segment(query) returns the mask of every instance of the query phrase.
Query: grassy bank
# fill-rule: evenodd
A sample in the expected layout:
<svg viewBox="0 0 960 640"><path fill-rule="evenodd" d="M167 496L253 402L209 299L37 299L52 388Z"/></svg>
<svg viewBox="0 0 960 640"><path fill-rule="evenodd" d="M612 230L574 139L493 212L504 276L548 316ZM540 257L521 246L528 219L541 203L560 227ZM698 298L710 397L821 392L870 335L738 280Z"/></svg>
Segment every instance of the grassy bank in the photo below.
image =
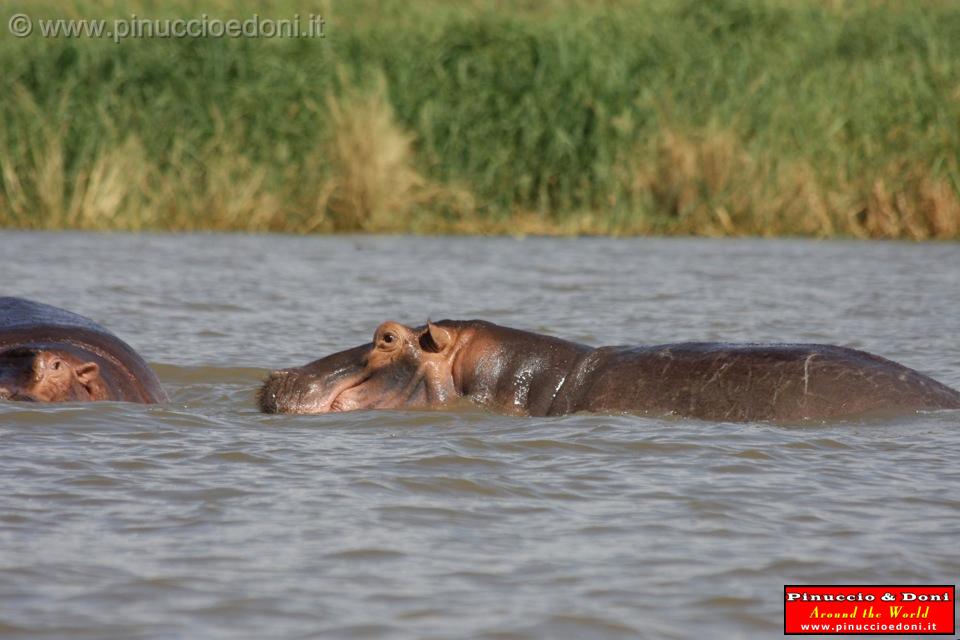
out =
<svg viewBox="0 0 960 640"><path fill-rule="evenodd" d="M7 3L0 18L0 226L22 228L283 230L297 232L349 231L738 234L960 239L960 6L950 0L609 1L531 0L506 10L495 0L454 3L430 0L303 4L282 0L263 6L226 2L206 12L216 18L288 18L320 11L325 18L325 37L292 39L210 38L200 39L14 38L6 31L7 19L18 11L42 18L191 18L201 13L181 0L99 3L77 0L66 8L53 2Z"/></svg>

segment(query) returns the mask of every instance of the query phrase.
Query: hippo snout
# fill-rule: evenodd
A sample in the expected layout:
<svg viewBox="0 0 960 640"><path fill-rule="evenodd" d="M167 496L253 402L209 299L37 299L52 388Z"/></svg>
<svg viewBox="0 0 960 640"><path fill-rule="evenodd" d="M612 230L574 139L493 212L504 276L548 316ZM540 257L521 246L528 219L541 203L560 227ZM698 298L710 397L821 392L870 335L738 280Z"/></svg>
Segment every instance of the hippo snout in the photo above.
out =
<svg viewBox="0 0 960 640"><path fill-rule="evenodd" d="M0 385L0 401L11 401L34 402L39 401L36 397L28 393L24 393L16 387L11 388L11 387Z"/></svg>
<svg viewBox="0 0 960 640"><path fill-rule="evenodd" d="M272 414L283 413L289 410L291 391L294 376L290 370L278 370L270 373L258 393L258 404L263 412Z"/></svg>

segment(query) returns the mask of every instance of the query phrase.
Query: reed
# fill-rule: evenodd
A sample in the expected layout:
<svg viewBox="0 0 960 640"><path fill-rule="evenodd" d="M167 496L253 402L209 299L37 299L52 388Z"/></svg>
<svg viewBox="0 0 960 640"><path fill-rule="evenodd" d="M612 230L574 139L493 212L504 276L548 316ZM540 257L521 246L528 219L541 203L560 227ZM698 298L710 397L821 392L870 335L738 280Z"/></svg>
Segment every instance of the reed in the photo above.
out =
<svg viewBox="0 0 960 640"><path fill-rule="evenodd" d="M326 24L325 38L96 39L0 36L0 226L32 228L467 233L784 235L960 239L960 7L951 1L727 0L716 2L649 0L531 0L507 11L495 0L448 3L437 0L360 0L319 5ZM184 0L52 3L8 3L2 20L17 12L47 18L197 17ZM218 18L305 16L317 6L278 0L265 9L246 2L220 2L205 11Z"/></svg>

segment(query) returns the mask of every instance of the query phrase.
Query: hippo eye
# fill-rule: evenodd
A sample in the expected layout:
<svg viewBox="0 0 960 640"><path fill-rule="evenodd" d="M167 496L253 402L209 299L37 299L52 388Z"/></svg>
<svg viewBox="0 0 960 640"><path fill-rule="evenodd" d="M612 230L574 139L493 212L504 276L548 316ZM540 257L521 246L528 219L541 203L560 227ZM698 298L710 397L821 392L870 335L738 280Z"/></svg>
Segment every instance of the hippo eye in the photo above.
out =
<svg viewBox="0 0 960 640"><path fill-rule="evenodd" d="M59 370L61 367L61 361L57 360L56 362L55 360L52 366L53 370Z"/></svg>
<svg viewBox="0 0 960 640"><path fill-rule="evenodd" d="M387 350L393 350L399 343L399 337L394 331L383 331L380 335L377 341L377 346L382 349Z"/></svg>
<svg viewBox="0 0 960 640"><path fill-rule="evenodd" d="M403 347L408 344L409 336L409 329L395 322L388 321L381 324L374 333L374 337L373 344L374 348L383 352L391 353Z"/></svg>

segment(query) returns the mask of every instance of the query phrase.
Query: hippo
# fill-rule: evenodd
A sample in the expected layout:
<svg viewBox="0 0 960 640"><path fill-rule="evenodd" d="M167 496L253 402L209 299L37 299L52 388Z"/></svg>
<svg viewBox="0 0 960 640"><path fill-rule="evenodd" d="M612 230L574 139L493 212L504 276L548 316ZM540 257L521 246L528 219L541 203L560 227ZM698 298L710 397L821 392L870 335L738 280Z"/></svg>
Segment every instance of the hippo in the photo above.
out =
<svg viewBox="0 0 960 640"><path fill-rule="evenodd" d="M0 297L0 400L16 400L42 402L124 401L149 404L166 401L167 397L154 373L134 350L106 329L87 318L56 307L15 297Z"/></svg>
<svg viewBox="0 0 960 640"><path fill-rule="evenodd" d="M444 408L464 398L494 411L527 416L555 416L579 412L669 414L713 421L796 421L836 419L873 413L882 414L960 408L960 393L908 367L859 350L820 344L736 344L697 342L643 346L606 346L598 348L476 320L460 321L446 320L412 328L392 321L378 326L372 342L336 353L301 367L272 372L258 392L259 408L266 413L314 414L366 409L411 408Z"/></svg>

